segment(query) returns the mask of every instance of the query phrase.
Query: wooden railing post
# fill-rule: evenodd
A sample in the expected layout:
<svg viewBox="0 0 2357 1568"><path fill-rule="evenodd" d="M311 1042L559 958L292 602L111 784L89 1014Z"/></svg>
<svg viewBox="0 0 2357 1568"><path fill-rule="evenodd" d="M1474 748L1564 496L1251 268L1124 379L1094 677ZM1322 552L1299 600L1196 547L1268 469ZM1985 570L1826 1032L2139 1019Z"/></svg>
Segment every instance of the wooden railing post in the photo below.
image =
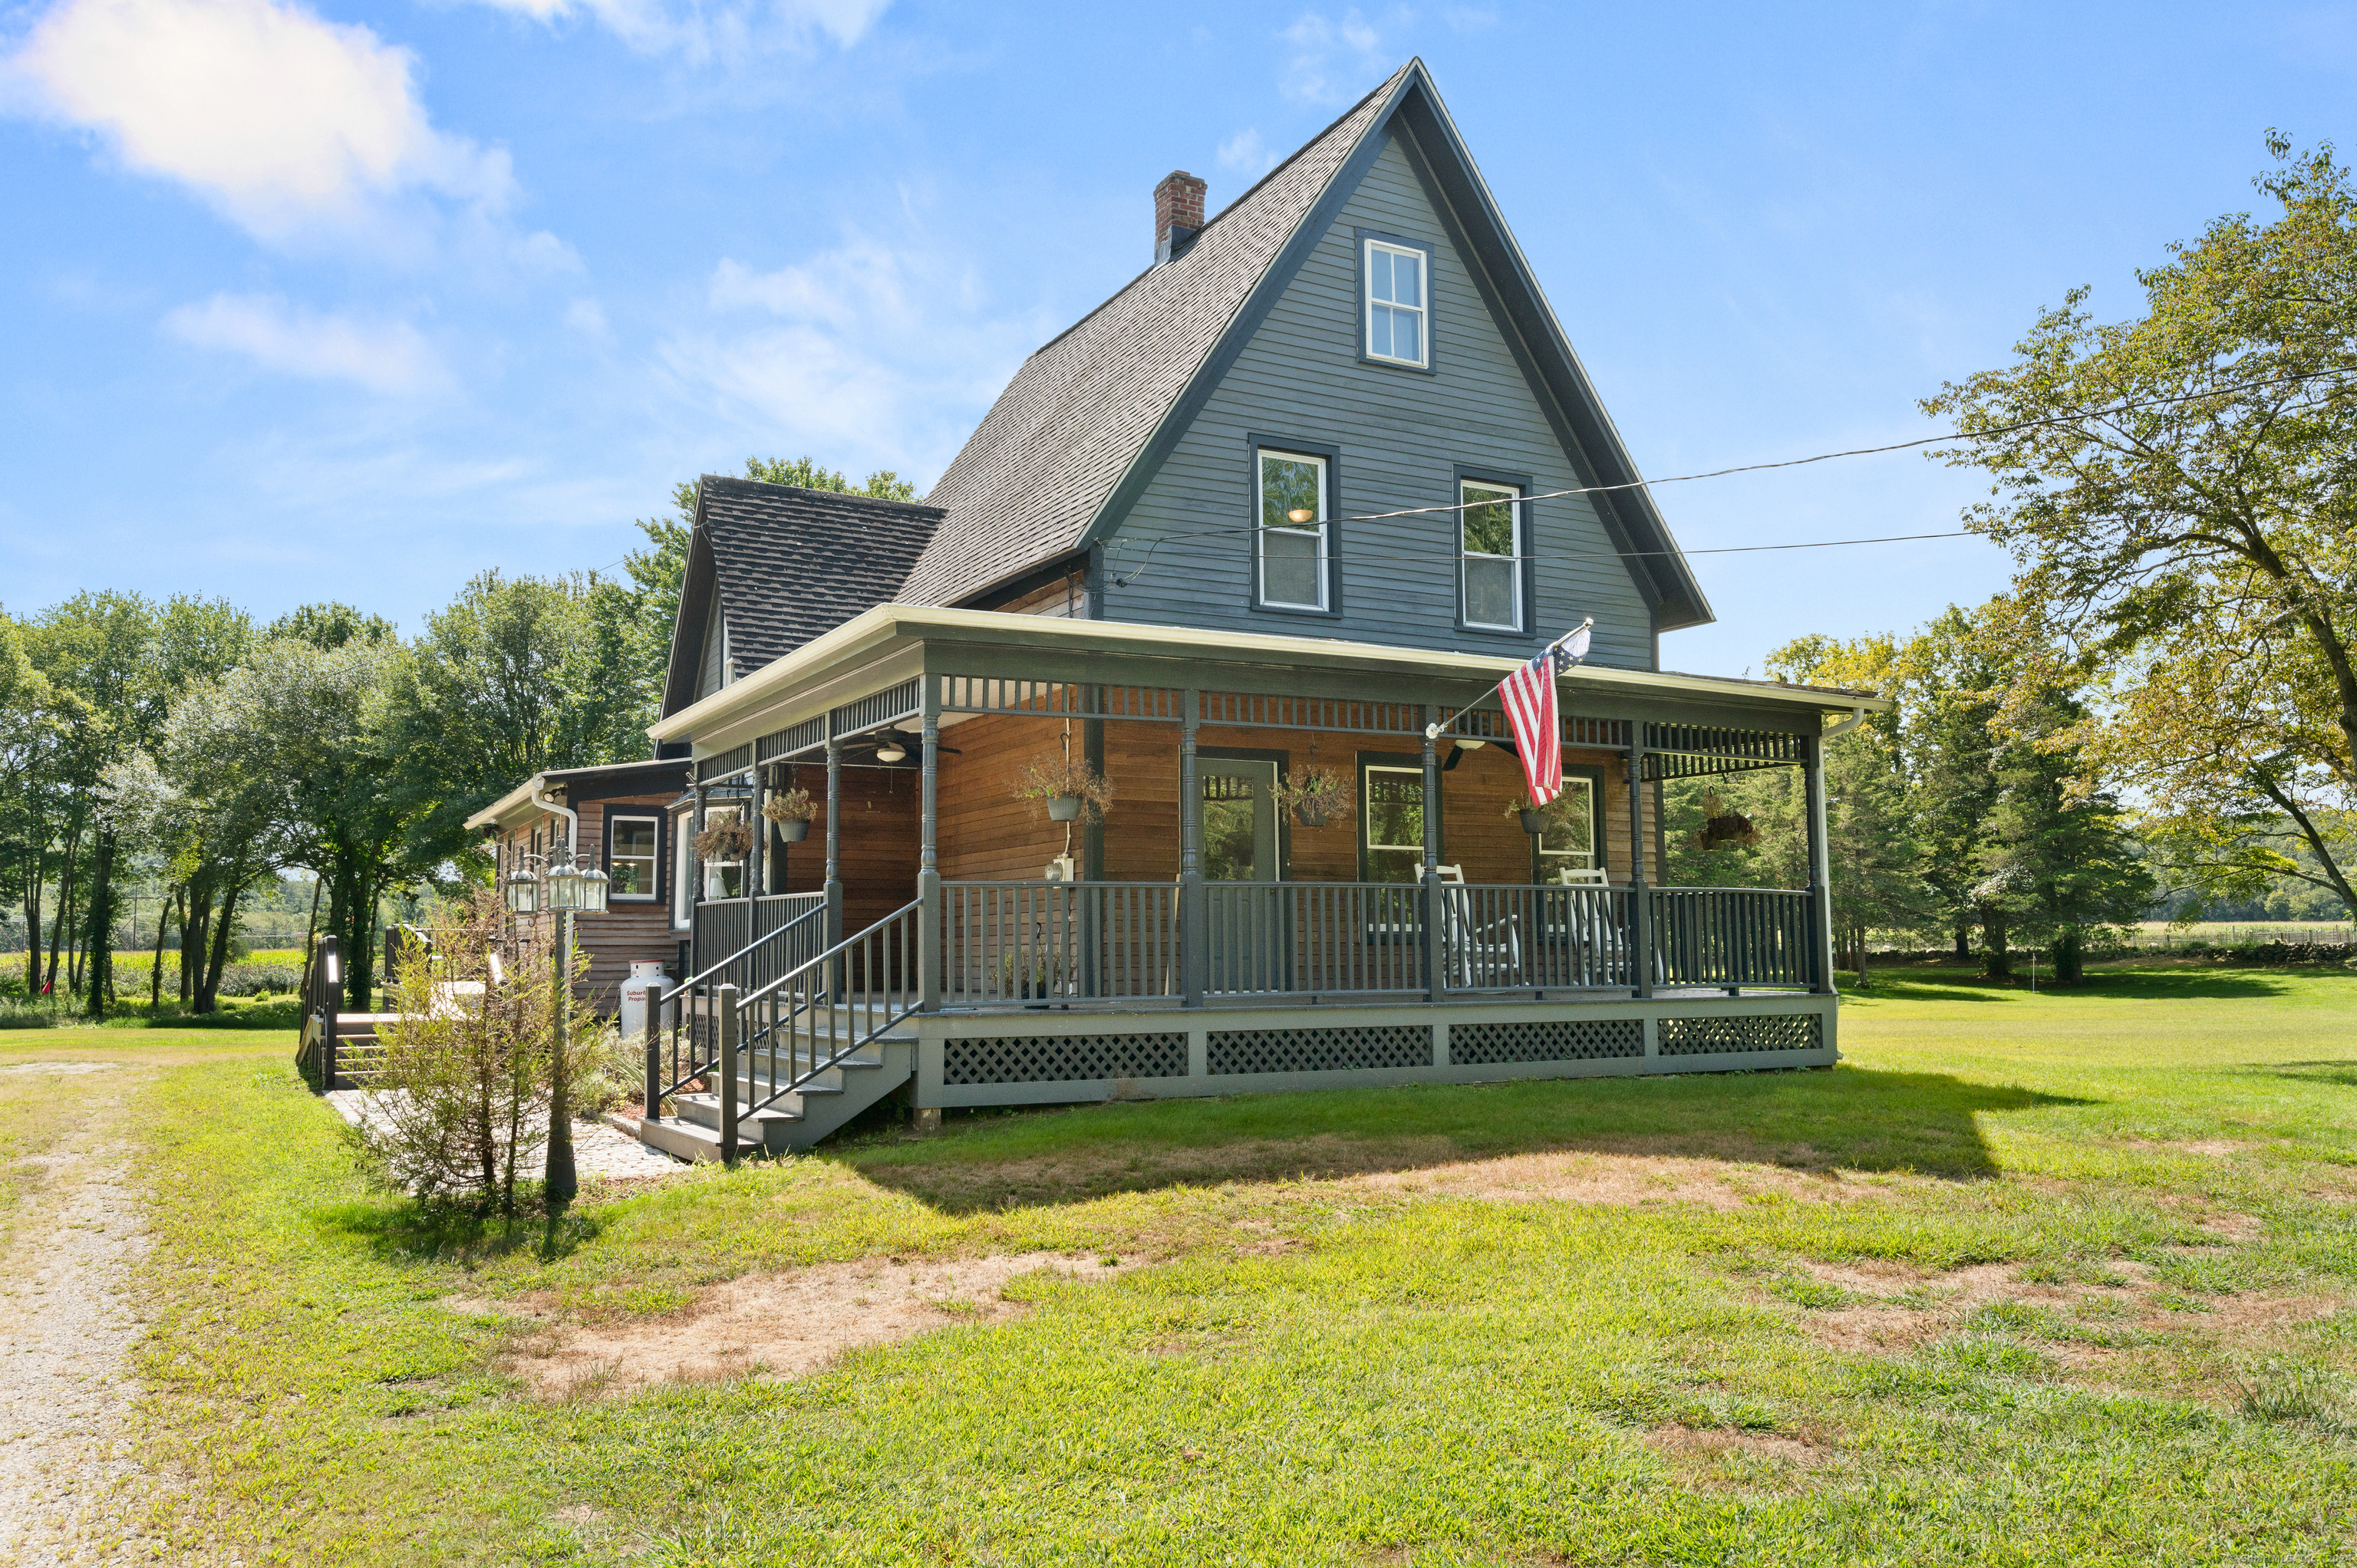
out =
<svg viewBox="0 0 2357 1568"><path fill-rule="evenodd" d="M1823 758L1823 739L1816 736L1803 736L1803 768L1808 828L1808 888L1810 896L1809 983L1813 993L1826 994L1834 993L1828 830Z"/></svg>
<svg viewBox="0 0 2357 1568"><path fill-rule="evenodd" d="M318 953L323 1031L320 1045L320 1056L322 1093L335 1090L342 981L339 938L331 936L320 939Z"/></svg>
<svg viewBox="0 0 2357 1568"><path fill-rule="evenodd" d="M1644 727L1642 720L1632 720L1627 764L1631 869L1630 890L1630 954L1633 996L1643 1000L1653 995L1653 947L1652 927L1652 903L1645 873L1645 840L1642 800Z"/></svg>
<svg viewBox="0 0 2357 1568"><path fill-rule="evenodd" d="M1425 704L1421 747L1423 849L1421 875L1424 918L1424 987L1431 1003L1442 1002L1446 987L1447 913L1445 890L1439 877L1440 835L1440 789L1436 736L1439 709L1434 704Z"/></svg>
<svg viewBox="0 0 2357 1568"><path fill-rule="evenodd" d="M738 1109L737 1060L739 1025L737 1011L738 986L725 983L714 988L718 1039L714 1068L719 1107L719 1136L724 1164L733 1166L737 1158Z"/></svg>
<svg viewBox="0 0 2357 1568"><path fill-rule="evenodd" d="M661 1103L665 1079L662 1069L662 1023L664 996L663 987L659 983L650 983L645 993L647 1010L643 1036L644 1055L644 1120L661 1121Z"/></svg>
<svg viewBox="0 0 2357 1568"><path fill-rule="evenodd" d="M841 874L841 741L833 732L834 720L831 714L825 747L826 794L826 822L824 889L827 912L824 947L831 948L844 940L844 889ZM840 993L842 968L839 961L830 965L825 983L831 998Z"/></svg>
<svg viewBox="0 0 2357 1568"><path fill-rule="evenodd" d="M1192 688L1182 691L1180 748L1180 868L1179 872L1181 1004L1189 1007L1201 1007L1208 982L1208 923L1200 870L1201 800L1198 772L1198 736L1200 708L1200 693Z"/></svg>
<svg viewBox="0 0 2357 1568"><path fill-rule="evenodd" d="M921 725L920 844L917 955L919 1006L925 1014L938 1013L941 1009L942 924L937 845L937 803L939 741L938 694L933 677L926 676Z"/></svg>

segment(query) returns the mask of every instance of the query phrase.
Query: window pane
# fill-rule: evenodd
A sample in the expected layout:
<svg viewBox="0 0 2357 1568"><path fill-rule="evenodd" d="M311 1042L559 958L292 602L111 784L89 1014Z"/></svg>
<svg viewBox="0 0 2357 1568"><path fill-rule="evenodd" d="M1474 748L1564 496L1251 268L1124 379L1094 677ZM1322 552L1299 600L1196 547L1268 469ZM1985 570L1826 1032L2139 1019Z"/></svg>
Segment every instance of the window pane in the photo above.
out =
<svg viewBox="0 0 2357 1568"><path fill-rule="evenodd" d="M1420 364L1425 360L1422 348L1421 316L1403 310L1395 313L1393 333L1394 346L1391 351L1394 358Z"/></svg>
<svg viewBox="0 0 2357 1568"><path fill-rule="evenodd" d="M1469 623L1510 628L1519 627L1515 569L1512 562L1469 555L1464 562L1465 585L1465 618Z"/></svg>
<svg viewBox="0 0 2357 1568"><path fill-rule="evenodd" d="M1540 851L1559 865L1566 864L1585 868L1594 864L1595 830L1593 780L1582 778L1566 779L1562 819L1549 818L1541 837Z"/></svg>
<svg viewBox="0 0 2357 1568"><path fill-rule="evenodd" d="M1367 773L1367 808L1363 822L1369 849L1406 849L1421 854L1424 838L1422 778L1418 770L1370 768Z"/></svg>
<svg viewBox="0 0 2357 1568"><path fill-rule="evenodd" d="M1389 296L1402 306L1421 306L1423 303L1422 273L1424 261L1420 255L1394 254L1393 258L1394 293Z"/></svg>
<svg viewBox="0 0 2357 1568"><path fill-rule="evenodd" d="M1369 352L1373 355L1386 357L1394 356L1393 312L1386 306L1378 305L1370 306L1370 333Z"/></svg>
<svg viewBox="0 0 2357 1568"><path fill-rule="evenodd" d="M1367 270L1371 299L1388 301L1394 298L1392 283L1392 254L1371 244L1367 247Z"/></svg>
<svg viewBox="0 0 2357 1568"><path fill-rule="evenodd" d="M1263 532L1263 598L1266 602L1323 608L1320 539L1316 533L1271 530Z"/></svg>
<svg viewBox="0 0 2357 1568"><path fill-rule="evenodd" d="M1461 502L1488 501L1483 505L1468 505L1462 513L1465 553L1508 556L1516 554L1513 499L1517 491L1468 482L1462 486Z"/></svg>
<svg viewBox="0 0 2357 1568"><path fill-rule="evenodd" d="M1262 521L1268 528L1296 527L1323 520L1322 464L1264 453L1261 457ZM1297 510L1308 510L1309 517L1297 520L1288 515Z"/></svg>
<svg viewBox="0 0 2357 1568"><path fill-rule="evenodd" d="M1202 778L1203 878L1215 881L1254 880L1256 869L1257 791L1252 778L1215 773Z"/></svg>

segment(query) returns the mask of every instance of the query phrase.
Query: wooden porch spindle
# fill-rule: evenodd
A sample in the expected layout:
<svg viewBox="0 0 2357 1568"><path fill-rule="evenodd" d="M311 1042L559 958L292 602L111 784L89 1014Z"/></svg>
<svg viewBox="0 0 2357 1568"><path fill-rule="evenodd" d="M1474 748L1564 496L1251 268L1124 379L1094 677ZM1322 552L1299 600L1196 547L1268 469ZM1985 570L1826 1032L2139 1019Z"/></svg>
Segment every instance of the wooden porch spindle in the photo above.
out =
<svg viewBox="0 0 2357 1568"><path fill-rule="evenodd" d="M1426 703L1421 742L1423 853L1421 874L1424 895L1424 983L1430 1001L1441 1002L1446 985L1446 895L1437 872L1441 850L1440 785L1435 731L1440 718L1437 706Z"/></svg>
<svg viewBox="0 0 2357 1568"><path fill-rule="evenodd" d="M1803 736L1803 771L1808 828L1809 963L1811 990L1817 994L1829 994L1835 992L1828 832L1822 737Z"/></svg>
<svg viewBox="0 0 2357 1568"><path fill-rule="evenodd" d="M1631 745L1627 758L1627 789L1629 818L1630 887L1629 924L1632 992L1638 999L1650 998L1653 993L1653 967L1650 897L1644 866L1643 781L1644 728L1642 720L1631 720Z"/></svg>
<svg viewBox="0 0 2357 1568"><path fill-rule="evenodd" d="M1200 872L1201 801L1198 773L1198 735L1200 708L1200 693L1192 688L1182 692L1180 746L1180 870L1179 874L1180 954L1182 1004L1190 1008L1202 1006L1208 972L1208 926Z"/></svg>
<svg viewBox="0 0 2357 1568"><path fill-rule="evenodd" d="M918 890L920 908L917 961L920 1008L926 1013L938 1013L941 1005L942 911L937 845L937 809L939 740L938 693L929 677L921 718L920 858Z"/></svg>

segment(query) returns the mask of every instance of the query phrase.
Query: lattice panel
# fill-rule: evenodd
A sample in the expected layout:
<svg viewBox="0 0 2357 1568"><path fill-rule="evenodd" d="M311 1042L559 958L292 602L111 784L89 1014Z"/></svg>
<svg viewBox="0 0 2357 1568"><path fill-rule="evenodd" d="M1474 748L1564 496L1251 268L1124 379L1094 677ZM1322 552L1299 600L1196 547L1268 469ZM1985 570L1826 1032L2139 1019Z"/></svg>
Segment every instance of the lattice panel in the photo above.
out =
<svg viewBox="0 0 2357 1568"><path fill-rule="evenodd" d="M1741 1016L1663 1018L1658 1025L1659 1053L1663 1057L1817 1049L1822 1044L1822 1017L1814 1014Z"/></svg>
<svg viewBox="0 0 2357 1568"><path fill-rule="evenodd" d="M1208 1037L1210 1074L1216 1075L1285 1072L1310 1072L1399 1068L1429 1068L1432 1064L1432 1032L1429 1025L1212 1032Z"/></svg>
<svg viewBox="0 0 2357 1568"><path fill-rule="evenodd" d="M1635 1058L1642 1056L1642 1021L1624 1018L1564 1020L1458 1026L1450 1030L1450 1058L1453 1064L1465 1065Z"/></svg>
<svg viewBox="0 0 2357 1568"><path fill-rule="evenodd" d="M1183 1033L1156 1033L952 1039L945 1043L944 1082L950 1084L987 1084L1185 1077L1187 1070L1187 1036Z"/></svg>

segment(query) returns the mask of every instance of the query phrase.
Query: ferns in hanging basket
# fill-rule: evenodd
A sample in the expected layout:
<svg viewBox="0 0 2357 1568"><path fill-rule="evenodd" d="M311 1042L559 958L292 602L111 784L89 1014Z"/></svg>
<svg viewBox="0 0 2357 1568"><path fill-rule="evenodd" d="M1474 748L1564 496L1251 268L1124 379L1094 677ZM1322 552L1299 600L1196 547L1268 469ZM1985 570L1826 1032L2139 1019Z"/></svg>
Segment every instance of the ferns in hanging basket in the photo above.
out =
<svg viewBox="0 0 2357 1568"><path fill-rule="evenodd" d="M713 822L693 838L693 847L701 861L725 863L743 861L754 848L754 835L748 825L730 818Z"/></svg>
<svg viewBox="0 0 2357 1568"><path fill-rule="evenodd" d="M1313 765L1293 771L1277 782L1273 794L1280 811L1291 811L1305 826L1322 827L1333 819L1351 816L1355 804L1355 789L1348 777L1334 768Z"/></svg>
<svg viewBox="0 0 2357 1568"><path fill-rule="evenodd" d="M1749 846L1758 842L1758 830L1750 819L1727 806L1716 790L1706 790L1704 799L1706 823L1695 835L1695 842L1701 850L1709 851L1724 847Z"/></svg>
<svg viewBox="0 0 2357 1568"><path fill-rule="evenodd" d="M1092 823L1101 822L1115 793L1110 781L1089 767L1085 760L1072 758L1059 751L1034 757L1018 774L1012 793L1015 799L1048 804L1050 816L1059 821L1080 820Z"/></svg>
<svg viewBox="0 0 2357 1568"><path fill-rule="evenodd" d="M770 822L777 823L811 821L817 813L817 805L808 789L796 788L769 795L761 808L761 815Z"/></svg>

